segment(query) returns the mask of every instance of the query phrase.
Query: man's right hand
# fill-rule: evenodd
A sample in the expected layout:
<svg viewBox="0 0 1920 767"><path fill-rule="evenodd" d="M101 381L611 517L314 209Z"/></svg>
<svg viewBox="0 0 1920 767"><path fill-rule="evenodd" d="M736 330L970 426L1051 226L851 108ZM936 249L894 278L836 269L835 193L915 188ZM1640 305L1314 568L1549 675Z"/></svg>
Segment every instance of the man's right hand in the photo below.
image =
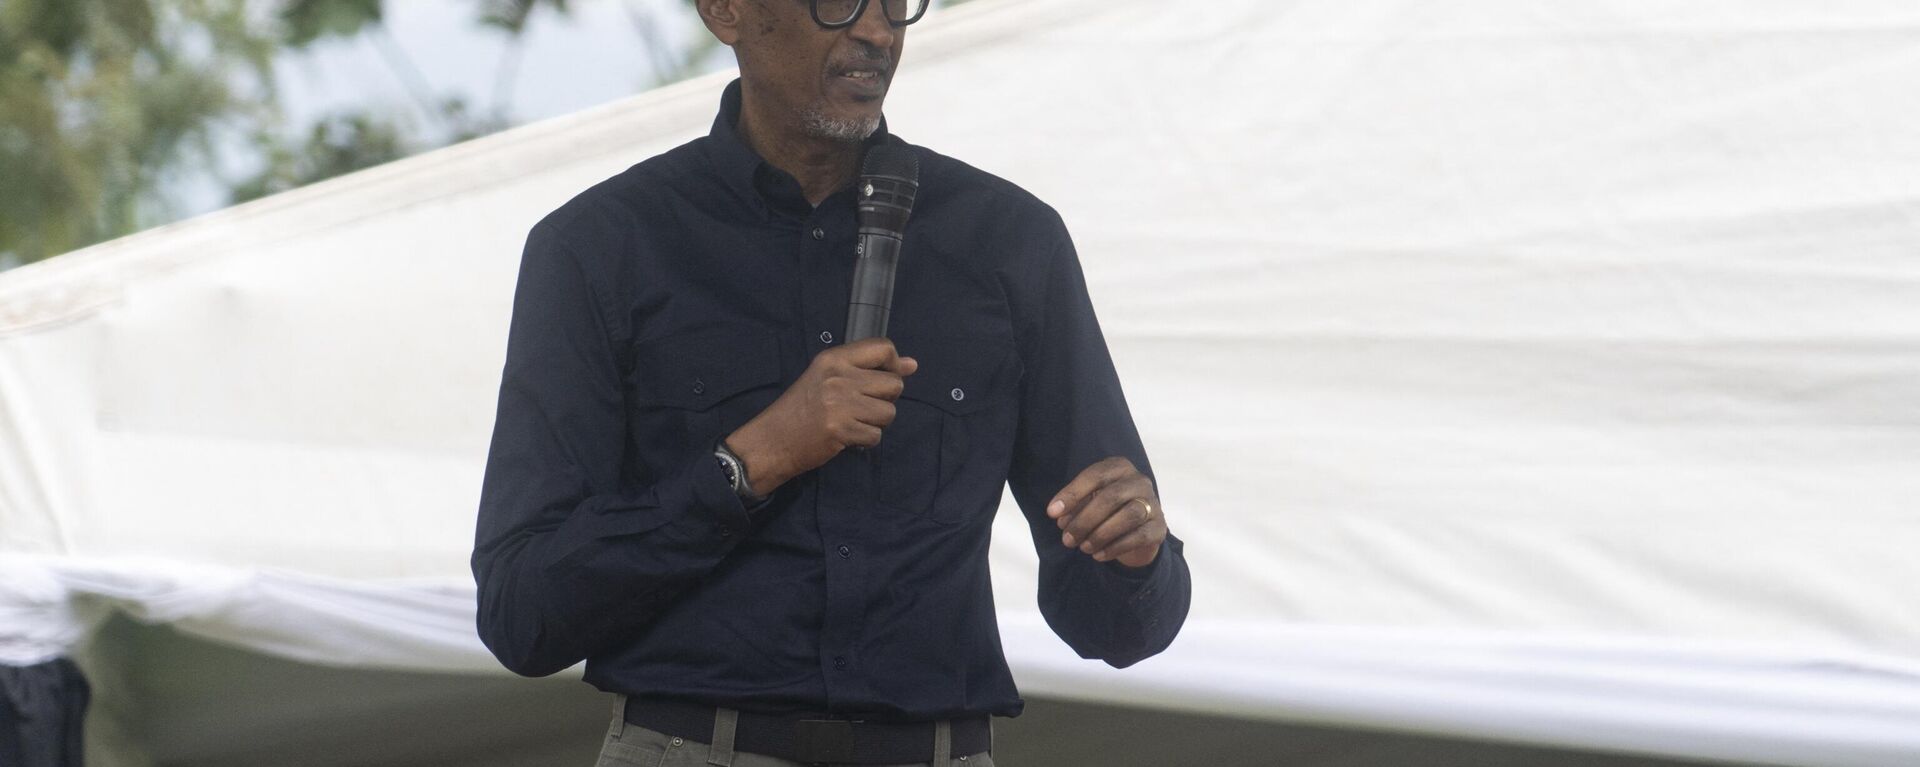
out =
<svg viewBox="0 0 1920 767"><path fill-rule="evenodd" d="M849 446L872 447L880 442L882 430L895 419L895 402L904 388L904 378L917 370L917 360L899 356L890 339L875 337L828 349L815 356L804 373L771 405L726 438L726 443L743 462L753 493L763 497L788 480L828 462Z"/></svg>

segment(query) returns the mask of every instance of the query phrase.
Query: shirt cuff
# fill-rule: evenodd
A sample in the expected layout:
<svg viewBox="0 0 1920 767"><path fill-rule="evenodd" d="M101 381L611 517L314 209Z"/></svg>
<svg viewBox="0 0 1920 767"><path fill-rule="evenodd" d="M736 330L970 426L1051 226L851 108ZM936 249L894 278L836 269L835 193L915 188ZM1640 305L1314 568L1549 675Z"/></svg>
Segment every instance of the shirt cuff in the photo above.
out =
<svg viewBox="0 0 1920 767"><path fill-rule="evenodd" d="M1181 542L1170 535L1162 542L1160 550L1153 561L1145 567L1131 568L1115 560L1102 563L1110 593L1127 599L1129 605L1137 610L1153 603L1156 595L1165 593L1178 566L1174 561L1180 557Z"/></svg>
<svg viewBox="0 0 1920 767"><path fill-rule="evenodd" d="M584 559L593 559L603 553L606 539L651 532L672 524L669 547L691 551L719 544L748 528L750 518L710 451L700 451L650 488L635 495L603 495L587 498L556 531L554 567L565 569Z"/></svg>

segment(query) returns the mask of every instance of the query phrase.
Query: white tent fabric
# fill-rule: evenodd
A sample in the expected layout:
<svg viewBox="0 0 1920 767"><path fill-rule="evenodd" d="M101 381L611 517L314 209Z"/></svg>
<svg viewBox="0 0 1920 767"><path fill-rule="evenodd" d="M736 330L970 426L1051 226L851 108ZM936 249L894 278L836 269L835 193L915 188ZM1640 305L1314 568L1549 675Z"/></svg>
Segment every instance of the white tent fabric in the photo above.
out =
<svg viewBox="0 0 1920 767"><path fill-rule="evenodd" d="M1170 652L1121 673L1072 657L1037 618L1031 549L1009 500L992 550L1005 644L1025 691L1177 708L1789 765L1888 765L1920 762L1920 599L1920 304L1920 7L1906 2L1529 2L980 0L915 26L887 112L896 133L1019 182L1059 208L1076 235L1095 301L1195 579L1194 616ZM465 566L520 244L532 222L584 187L706 130L726 78L711 76L0 274L0 660L22 664L70 650L108 608L240 646L317 662L453 671L493 669L471 632L472 588Z"/></svg>

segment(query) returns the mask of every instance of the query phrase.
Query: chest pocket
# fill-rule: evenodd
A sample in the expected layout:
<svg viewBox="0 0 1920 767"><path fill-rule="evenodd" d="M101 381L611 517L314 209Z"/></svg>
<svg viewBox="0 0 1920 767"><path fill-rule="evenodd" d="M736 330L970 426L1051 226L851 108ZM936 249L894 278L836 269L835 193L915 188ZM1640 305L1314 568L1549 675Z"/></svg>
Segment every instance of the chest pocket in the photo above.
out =
<svg viewBox="0 0 1920 767"><path fill-rule="evenodd" d="M919 362L919 368L907 379L901 396L896 402L896 419L887 429L875 454L877 493L886 512L952 524L963 522L981 501L966 494L971 489L998 499L1012 437L1020 366L1010 338L988 336L914 336L895 339L897 350Z"/></svg>
<svg viewBox="0 0 1920 767"><path fill-rule="evenodd" d="M768 332L734 330L679 335L636 344L633 367L627 378L627 394L630 407L631 439L648 463L670 462L692 447L710 445L742 424L770 404L780 392L781 375L777 339Z"/></svg>

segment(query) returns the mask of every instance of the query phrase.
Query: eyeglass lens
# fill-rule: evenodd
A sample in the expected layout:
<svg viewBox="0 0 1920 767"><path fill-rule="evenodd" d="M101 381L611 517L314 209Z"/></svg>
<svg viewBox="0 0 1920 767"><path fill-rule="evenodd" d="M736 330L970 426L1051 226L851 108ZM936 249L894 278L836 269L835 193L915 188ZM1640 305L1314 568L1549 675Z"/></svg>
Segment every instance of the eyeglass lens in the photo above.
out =
<svg viewBox="0 0 1920 767"><path fill-rule="evenodd" d="M819 22L831 26L840 26L853 22L865 3L861 0L813 0L815 15ZM874 0L881 4L885 17L896 25L915 22L925 10L929 0Z"/></svg>

